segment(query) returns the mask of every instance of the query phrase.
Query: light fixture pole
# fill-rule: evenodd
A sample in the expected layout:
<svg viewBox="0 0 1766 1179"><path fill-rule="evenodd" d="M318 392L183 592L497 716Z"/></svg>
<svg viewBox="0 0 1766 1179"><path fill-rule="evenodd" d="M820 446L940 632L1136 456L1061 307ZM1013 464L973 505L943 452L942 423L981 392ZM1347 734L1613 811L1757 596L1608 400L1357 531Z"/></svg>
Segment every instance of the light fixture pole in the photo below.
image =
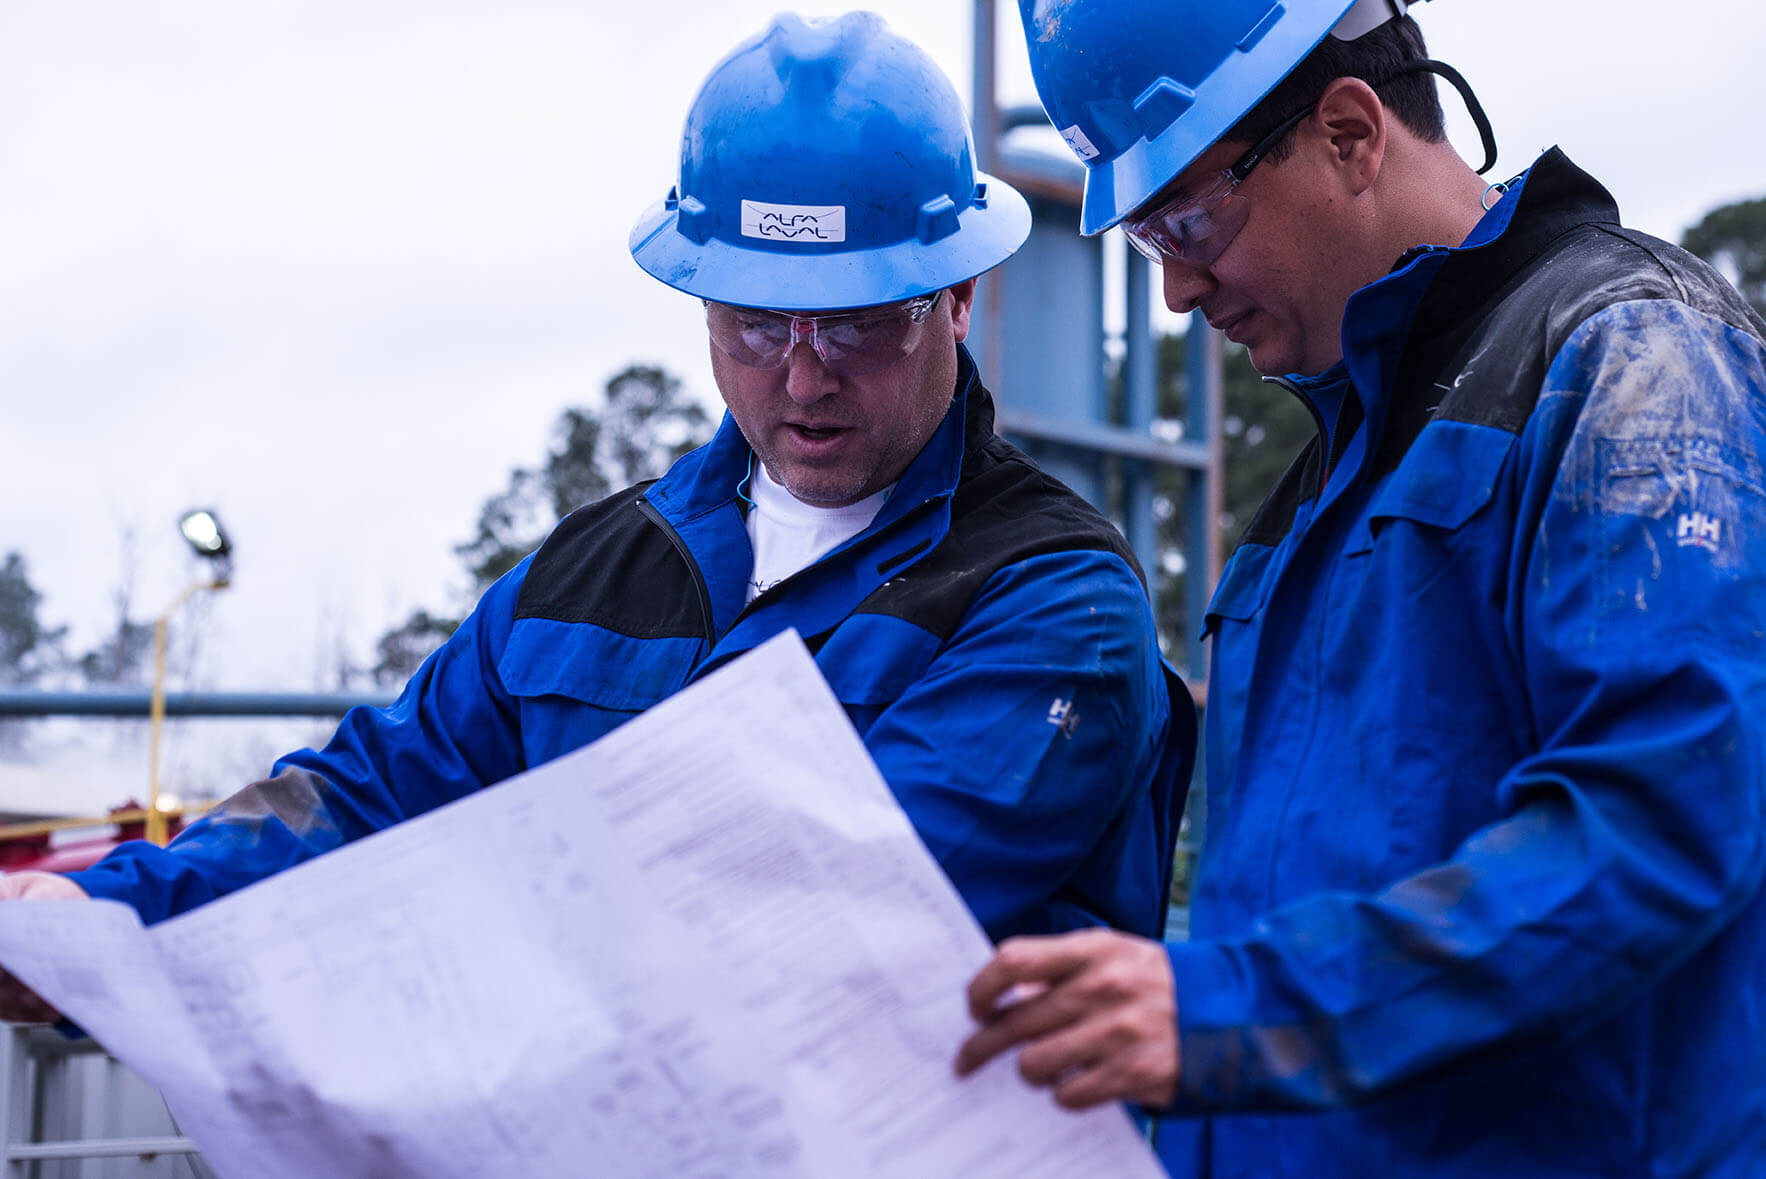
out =
<svg viewBox="0 0 1766 1179"><path fill-rule="evenodd" d="M165 711L165 678L169 623L173 615L197 592L224 588L230 584L231 566L231 545L212 510L192 510L181 517L179 524L181 532L193 550L208 566L207 574L190 583L156 620L154 632L154 665L150 710L150 773L145 835L150 842L163 846L169 841L167 815L160 805L160 750Z"/></svg>

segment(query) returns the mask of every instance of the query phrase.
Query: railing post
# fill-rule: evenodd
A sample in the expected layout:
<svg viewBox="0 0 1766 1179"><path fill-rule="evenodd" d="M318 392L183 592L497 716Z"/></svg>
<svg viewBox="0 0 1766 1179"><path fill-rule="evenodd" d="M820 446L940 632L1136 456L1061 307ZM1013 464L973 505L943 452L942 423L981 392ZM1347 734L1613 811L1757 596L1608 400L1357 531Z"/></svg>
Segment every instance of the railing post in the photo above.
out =
<svg viewBox="0 0 1766 1179"><path fill-rule="evenodd" d="M17 1026L0 1024L0 1176L12 1176L17 1160L13 1146L29 1139L30 1115L33 1104L30 1088L30 1055L24 1043L24 1031Z"/></svg>

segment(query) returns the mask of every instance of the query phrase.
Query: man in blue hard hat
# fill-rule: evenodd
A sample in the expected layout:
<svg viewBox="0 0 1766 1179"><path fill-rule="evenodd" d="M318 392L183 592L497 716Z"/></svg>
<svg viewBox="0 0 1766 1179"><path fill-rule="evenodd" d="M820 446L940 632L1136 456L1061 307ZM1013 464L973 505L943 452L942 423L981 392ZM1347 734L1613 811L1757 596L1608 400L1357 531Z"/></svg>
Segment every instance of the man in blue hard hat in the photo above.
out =
<svg viewBox="0 0 1766 1179"><path fill-rule="evenodd" d="M164 848L132 843L73 877L5 877L0 891L116 897L154 922L582 746L788 627L799 631L923 840L992 938L1102 924L1157 937L1163 925L1173 832L1172 799L1193 755L1194 719L1186 693L1168 686L1140 573L1126 543L1104 518L992 433L992 402L963 346L977 277L1010 256L1029 234L1028 206L1007 184L975 172L964 114L952 88L928 57L867 13L818 24L785 15L714 68L687 117L679 182L633 229L630 252L647 272L702 301L716 380L729 412L716 436L656 482L629 488L569 516L538 551L496 584L390 709L352 711L326 750L297 752Z"/></svg>
<svg viewBox="0 0 1766 1179"><path fill-rule="evenodd" d="M1189 942L1168 946L1103 930L1006 942L970 988L980 1029L958 1056L964 1070L1019 1042L1021 1071L1073 1106L1129 1096L1162 1111L1158 1148L1172 1174L1218 1176L1755 1176L1766 1174L1766 916L1760 891L1766 852L1766 326L1722 278L1683 251L1623 227L1610 195L1555 148L1507 184L1485 184L1446 142L1434 76L1460 89L1491 140L1463 78L1429 57L1402 0L1167 0L1020 0L1034 74L1049 115L1088 168L1083 231L1117 226L1161 266L1168 305L1201 312L1313 410L1319 430L1246 529L1208 608L1207 819Z"/></svg>

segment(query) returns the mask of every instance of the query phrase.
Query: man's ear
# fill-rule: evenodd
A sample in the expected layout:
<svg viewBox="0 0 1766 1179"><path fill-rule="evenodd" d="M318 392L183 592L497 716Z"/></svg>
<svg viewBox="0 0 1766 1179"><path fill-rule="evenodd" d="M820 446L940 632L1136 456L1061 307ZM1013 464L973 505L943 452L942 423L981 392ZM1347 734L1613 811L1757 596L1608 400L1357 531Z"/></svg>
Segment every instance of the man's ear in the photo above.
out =
<svg viewBox="0 0 1766 1179"><path fill-rule="evenodd" d="M950 309L955 342L962 343L969 332L971 312L978 279L970 278L949 288Z"/></svg>
<svg viewBox="0 0 1766 1179"><path fill-rule="evenodd" d="M1322 94L1310 123L1319 130L1331 146L1332 160L1349 191L1358 194L1371 187L1380 172L1387 143L1388 124L1385 108L1372 88L1360 78L1346 77L1334 80Z"/></svg>

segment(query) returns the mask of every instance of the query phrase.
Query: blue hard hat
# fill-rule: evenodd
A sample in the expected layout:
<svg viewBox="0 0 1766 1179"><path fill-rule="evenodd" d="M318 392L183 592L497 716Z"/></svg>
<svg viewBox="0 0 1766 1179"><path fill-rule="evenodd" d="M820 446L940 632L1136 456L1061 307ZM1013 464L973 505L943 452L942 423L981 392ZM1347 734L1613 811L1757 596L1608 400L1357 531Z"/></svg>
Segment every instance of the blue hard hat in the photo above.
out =
<svg viewBox="0 0 1766 1179"><path fill-rule="evenodd" d="M1349 40L1403 14L1409 0L1164 0L1155 4L1120 0L1019 0L1034 79L1048 116L1087 168L1081 231L1089 236L1107 230L1148 200L1230 130L1331 32Z"/></svg>
<svg viewBox="0 0 1766 1179"><path fill-rule="evenodd" d="M975 170L966 116L952 85L924 52L890 31L876 14L860 12L821 22L783 13L763 34L742 44L712 70L686 118L678 185L641 217L628 239L633 257L644 270L672 287L712 301L790 311L828 310L895 302L938 290L987 271L1009 257L1027 238L1031 219L1026 201L1006 183Z"/></svg>

